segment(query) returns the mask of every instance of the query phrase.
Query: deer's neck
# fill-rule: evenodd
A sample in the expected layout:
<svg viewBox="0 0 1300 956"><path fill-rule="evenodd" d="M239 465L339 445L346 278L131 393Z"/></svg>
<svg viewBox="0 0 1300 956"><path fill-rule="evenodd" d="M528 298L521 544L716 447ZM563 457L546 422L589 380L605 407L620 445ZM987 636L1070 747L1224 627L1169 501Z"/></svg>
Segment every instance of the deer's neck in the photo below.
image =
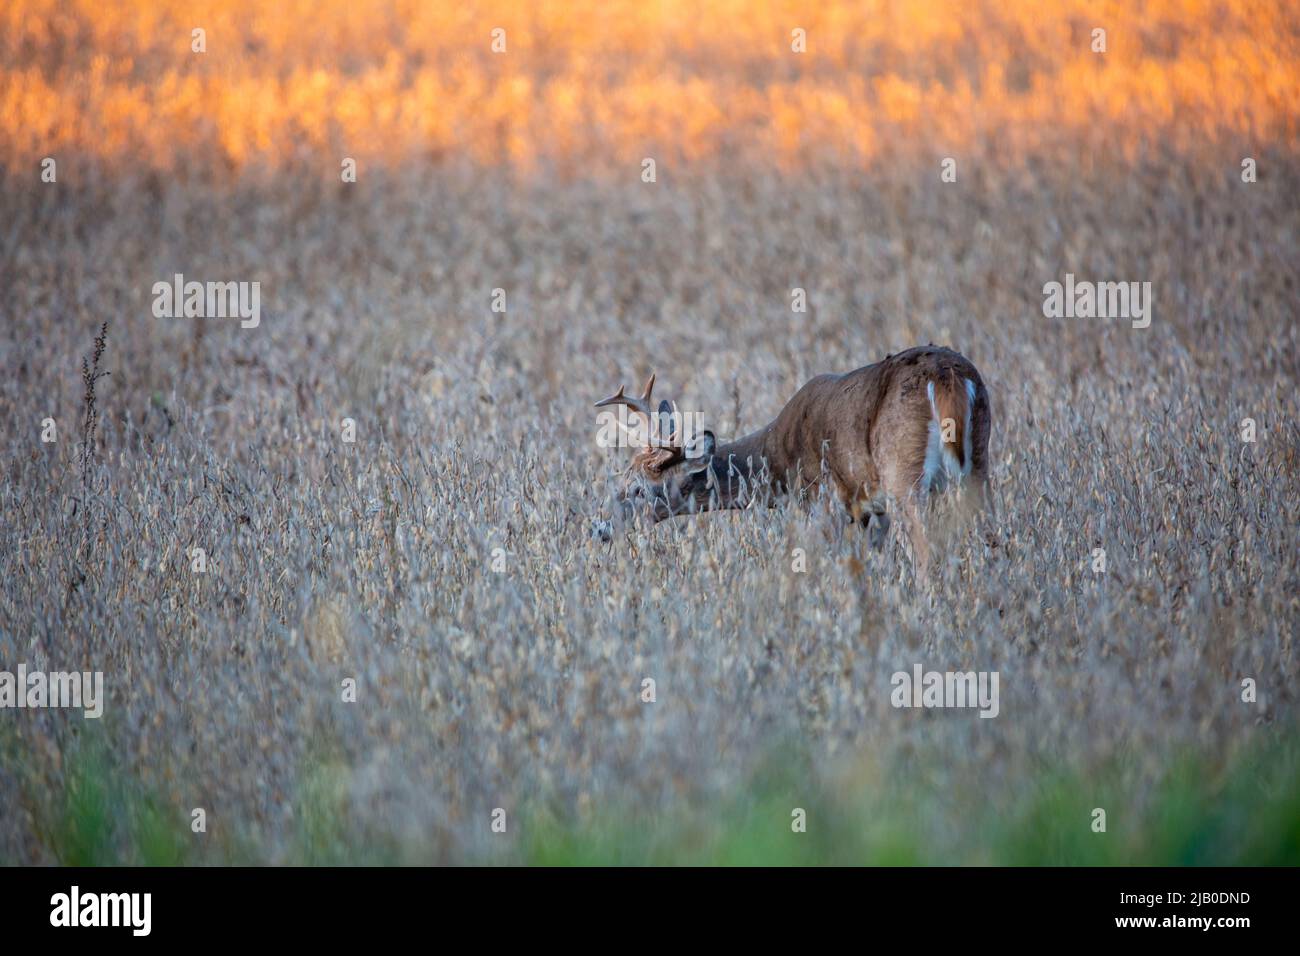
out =
<svg viewBox="0 0 1300 956"><path fill-rule="evenodd" d="M778 444L774 439L774 421L760 429L721 445L715 453L714 468L723 479L729 474L739 474L748 482L758 481L765 472L771 479L779 481L786 471L787 467Z"/></svg>

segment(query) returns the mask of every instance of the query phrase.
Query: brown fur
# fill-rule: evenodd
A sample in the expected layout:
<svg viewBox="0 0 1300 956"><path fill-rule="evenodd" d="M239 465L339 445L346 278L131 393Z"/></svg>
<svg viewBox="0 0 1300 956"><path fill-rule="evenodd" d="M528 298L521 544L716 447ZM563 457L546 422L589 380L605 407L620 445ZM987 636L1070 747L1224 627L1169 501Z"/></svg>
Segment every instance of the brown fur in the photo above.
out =
<svg viewBox="0 0 1300 956"><path fill-rule="evenodd" d="M711 481L698 480L704 461L647 459L641 474L655 485L647 499L663 502L651 510L657 519L686 511L745 506L762 483L763 468L777 493L801 493L826 479L855 520L883 519L887 500L896 503L904 515L919 574L924 575L928 554L922 519L926 502L920 486L932 413L926 386L933 380L940 417L952 417L957 424L954 453L963 464L967 396L963 379L976 383L971 419L971 469L968 481L985 503L991 411L987 389L974 365L956 351L931 345L911 349L848 373L821 375L805 383L770 424L735 441L717 445L709 462Z"/></svg>
<svg viewBox="0 0 1300 956"><path fill-rule="evenodd" d="M881 492L901 500L910 495L923 471L931 412L926 385L936 381L936 401L942 416L951 416L957 424L958 458L962 459L966 396L963 380L970 377L977 387L972 415L972 480L980 484L987 480L987 447L990 430L990 409L987 391L977 369L959 353L938 346L916 347L844 375L824 375L813 379L800 389L773 422L756 432L716 449L715 460L731 458L739 465L752 458L766 460L770 473L788 490L802 489L820 476L823 457L830 477L846 506L878 497Z"/></svg>

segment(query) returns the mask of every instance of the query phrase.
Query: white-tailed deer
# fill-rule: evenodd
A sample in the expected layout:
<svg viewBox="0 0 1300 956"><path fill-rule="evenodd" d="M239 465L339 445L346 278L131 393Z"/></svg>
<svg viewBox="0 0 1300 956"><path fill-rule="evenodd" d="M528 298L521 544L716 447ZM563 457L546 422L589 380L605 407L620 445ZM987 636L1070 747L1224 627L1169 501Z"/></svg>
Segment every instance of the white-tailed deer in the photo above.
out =
<svg viewBox="0 0 1300 956"><path fill-rule="evenodd" d="M803 386L769 425L729 443L718 443L711 432L705 431L693 457L688 457L685 435L659 423L675 420L673 405L665 401L656 410L652 404L653 374L639 399L627 397L622 389L596 406L624 405L644 421L631 433L653 436L636 454L617 495L620 521L643 515L655 522L687 512L746 507L784 493L800 493L827 481L854 520L867 527L876 546L883 541L888 528L887 502L893 501L902 512L918 577L925 578L929 552L923 520L932 496L950 487L975 494L977 505L990 504L987 491L990 407L987 389L973 364L957 352L932 345L910 349L849 373L817 376ZM613 526L602 522L596 530L606 539Z"/></svg>

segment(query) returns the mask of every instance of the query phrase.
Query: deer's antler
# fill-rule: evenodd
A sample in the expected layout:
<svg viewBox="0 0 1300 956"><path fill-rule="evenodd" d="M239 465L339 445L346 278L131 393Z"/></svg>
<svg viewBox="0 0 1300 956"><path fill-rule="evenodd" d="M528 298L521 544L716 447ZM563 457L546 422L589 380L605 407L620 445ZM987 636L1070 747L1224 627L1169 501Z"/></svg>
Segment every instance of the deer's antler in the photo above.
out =
<svg viewBox="0 0 1300 956"><path fill-rule="evenodd" d="M645 425L644 436L648 438L654 434L654 413L651 401L652 391L655 383L656 375L652 372L639 399L627 397L623 386L613 395L594 404L596 408L613 405L626 405L631 412L639 415L644 419ZM625 432L632 434L633 430L628 428L624 423L620 422Z"/></svg>

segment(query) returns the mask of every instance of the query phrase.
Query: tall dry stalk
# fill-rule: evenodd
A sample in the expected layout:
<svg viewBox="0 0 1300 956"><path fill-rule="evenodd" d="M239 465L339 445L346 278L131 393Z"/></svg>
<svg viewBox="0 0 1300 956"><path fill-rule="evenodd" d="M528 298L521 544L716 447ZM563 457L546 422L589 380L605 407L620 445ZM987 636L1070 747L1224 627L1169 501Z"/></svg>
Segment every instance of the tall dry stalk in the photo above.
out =
<svg viewBox="0 0 1300 956"><path fill-rule="evenodd" d="M83 414L82 443L80 459L83 492L89 492L90 472L93 462L93 444L97 431L99 416L96 392L96 383L100 378L108 376L110 372L100 371L100 364L106 345L108 322L105 321L94 341L93 355L89 360L83 357L82 374L84 388L83 399Z"/></svg>

